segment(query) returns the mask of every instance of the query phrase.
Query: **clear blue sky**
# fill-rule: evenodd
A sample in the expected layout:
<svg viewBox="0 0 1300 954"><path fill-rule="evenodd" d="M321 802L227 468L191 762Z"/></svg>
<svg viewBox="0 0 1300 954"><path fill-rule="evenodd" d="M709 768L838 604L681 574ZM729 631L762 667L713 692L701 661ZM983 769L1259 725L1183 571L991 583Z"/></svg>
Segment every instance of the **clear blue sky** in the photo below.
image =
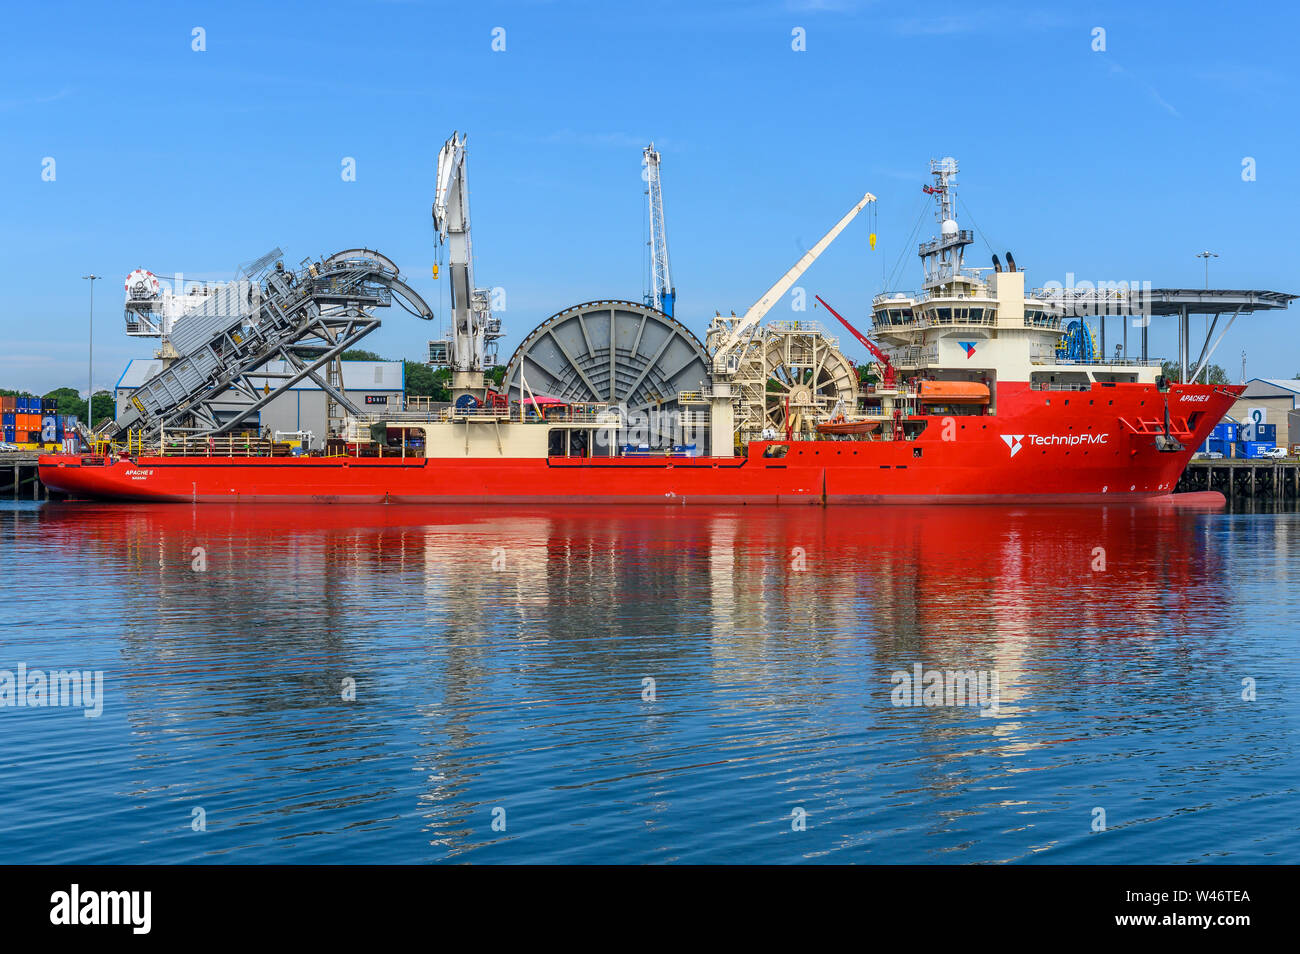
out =
<svg viewBox="0 0 1300 954"><path fill-rule="evenodd" d="M306 4L12 4L0 40L0 232L6 293L0 306L0 387L85 386L87 272L97 272L95 386L112 386L129 357L150 356L152 342L126 338L121 318L122 278L134 267L217 279L278 244L291 262L363 244L392 256L441 314L447 297L431 279L433 159L452 129L468 131L477 283L507 290L503 360L540 320L578 301L642 295L645 250L640 148L652 138L660 148L679 317L700 336L715 309L743 311L868 188L880 197L877 251L868 250L869 220L860 217L801 283L859 318L901 256L901 287L919 284L912 232L930 157L958 156L962 200L996 251L1011 249L1035 286L1065 277L1200 286L1200 249L1212 249L1211 285L1300 291L1293 160L1297 153L1295 40L1300 18L1291 8L1267 5L1093 3L1072 10L1043 4L879 4L839 1L464 4L360 1ZM1300 371L1299 311L1241 319L1216 358L1236 378L1245 349L1249 376L1289 377ZM394 310L364 346L390 356L422 357L430 328ZM1172 357L1171 326L1158 325L1151 349ZM340 178L343 157L356 159L356 182ZM491 50L493 27L505 28L506 52ZM206 30L206 52L191 50L193 27ZM43 158L55 158L56 181L41 181ZM1255 159L1257 180L1242 181L1243 157ZM806 52L791 50L794 28L806 30ZM1106 29L1106 51L1093 51L1093 28ZM986 264L989 251L980 240L971 263Z"/></svg>

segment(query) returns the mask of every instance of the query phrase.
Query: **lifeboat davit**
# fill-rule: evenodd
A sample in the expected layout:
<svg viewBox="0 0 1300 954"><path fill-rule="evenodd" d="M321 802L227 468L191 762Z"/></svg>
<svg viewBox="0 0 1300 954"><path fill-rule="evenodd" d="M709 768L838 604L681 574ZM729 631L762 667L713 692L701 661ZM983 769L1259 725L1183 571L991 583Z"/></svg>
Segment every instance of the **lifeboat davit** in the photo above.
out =
<svg viewBox="0 0 1300 954"><path fill-rule="evenodd" d="M923 380L920 384L920 399L922 403L939 404L974 404L987 405L990 400L990 392L988 386L979 382L957 381L939 381Z"/></svg>

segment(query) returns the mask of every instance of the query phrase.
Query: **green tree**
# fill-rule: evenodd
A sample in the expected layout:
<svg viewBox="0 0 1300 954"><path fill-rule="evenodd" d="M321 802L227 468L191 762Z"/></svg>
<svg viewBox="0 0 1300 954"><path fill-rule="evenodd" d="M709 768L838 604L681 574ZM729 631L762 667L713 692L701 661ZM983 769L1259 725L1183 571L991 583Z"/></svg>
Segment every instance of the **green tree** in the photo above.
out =
<svg viewBox="0 0 1300 954"><path fill-rule="evenodd" d="M1214 385L1225 385L1231 383L1225 370L1217 364L1210 364L1197 380L1201 383L1206 383ZM1161 372L1169 381L1176 382L1181 382L1180 368L1176 361L1162 361Z"/></svg>
<svg viewBox="0 0 1300 954"><path fill-rule="evenodd" d="M432 395L434 401L451 402L451 386L452 372L450 368L443 367L433 370L435 385Z"/></svg>
<svg viewBox="0 0 1300 954"><path fill-rule="evenodd" d="M63 386L47 393L44 398L56 400L58 404L58 413L65 415L74 415L80 421L86 421L86 402L75 389Z"/></svg>
<svg viewBox="0 0 1300 954"><path fill-rule="evenodd" d="M106 419L115 420L115 403L112 394L106 390L96 391L93 397L92 407L93 411L92 419L92 425L101 423Z"/></svg>
<svg viewBox="0 0 1300 954"><path fill-rule="evenodd" d="M426 396L435 401L450 401L449 383L451 374L450 370L445 368L433 369L427 364L408 360L404 362L406 385L406 393L410 396Z"/></svg>
<svg viewBox="0 0 1300 954"><path fill-rule="evenodd" d="M371 351L359 349L351 349L344 352L340 355L341 360L356 361L385 361L380 355Z"/></svg>
<svg viewBox="0 0 1300 954"><path fill-rule="evenodd" d="M488 379L493 382L496 387L500 388L503 383L506 370L506 366L502 365L494 365L487 373Z"/></svg>

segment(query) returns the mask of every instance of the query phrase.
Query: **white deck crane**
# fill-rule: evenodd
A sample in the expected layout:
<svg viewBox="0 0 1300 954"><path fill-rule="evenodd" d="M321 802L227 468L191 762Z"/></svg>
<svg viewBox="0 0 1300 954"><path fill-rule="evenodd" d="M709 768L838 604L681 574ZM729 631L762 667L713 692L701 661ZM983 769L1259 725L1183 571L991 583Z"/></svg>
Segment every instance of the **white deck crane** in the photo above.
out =
<svg viewBox="0 0 1300 954"><path fill-rule="evenodd" d="M710 407L711 449L712 456L732 456L734 452L734 414L731 381L737 370L737 348L751 331L868 203L875 201L876 197L868 192L739 319L730 321L711 357L712 366L711 373L712 381ZM715 322L727 321L717 314Z"/></svg>
<svg viewBox="0 0 1300 954"><path fill-rule="evenodd" d="M650 291L645 302L670 317L674 315L675 291L671 277L669 256L664 217L660 169L660 156L652 143L643 150L644 175L647 185L649 223Z"/></svg>
<svg viewBox="0 0 1300 954"><path fill-rule="evenodd" d="M484 386L484 373L489 358L494 359L495 340L500 337L500 322L491 315L489 290L474 287L472 250L466 163L465 136L455 131L439 152L437 163L437 180L432 214L438 240L447 246L447 265L451 290L452 336L448 341L430 342L430 362L449 365L453 372L452 386L453 400L458 394L473 393L481 399Z"/></svg>

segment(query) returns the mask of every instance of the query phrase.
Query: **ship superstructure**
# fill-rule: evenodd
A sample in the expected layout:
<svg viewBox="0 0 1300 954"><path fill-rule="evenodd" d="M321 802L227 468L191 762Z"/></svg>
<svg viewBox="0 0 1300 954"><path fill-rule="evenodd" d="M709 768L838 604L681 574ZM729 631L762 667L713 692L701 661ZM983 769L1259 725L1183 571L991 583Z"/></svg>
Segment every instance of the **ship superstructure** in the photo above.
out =
<svg viewBox="0 0 1300 954"><path fill-rule="evenodd" d="M1068 315L1058 300L1026 295L1025 274L1008 251L1005 264L994 254L991 268L968 267L964 252L974 240L974 233L958 226L955 197L958 162L950 157L930 162L934 184L925 188L935 197L940 234L919 246L923 280L919 292L886 291L874 297L871 330L904 377L927 380L979 382L989 386L989 413L996 413L998 382L1025 382L1035 390L1086 389L1094 383L1138 383L1154 385L1160 373L1160 361L1100 356L1084 315Z"/></svg>

